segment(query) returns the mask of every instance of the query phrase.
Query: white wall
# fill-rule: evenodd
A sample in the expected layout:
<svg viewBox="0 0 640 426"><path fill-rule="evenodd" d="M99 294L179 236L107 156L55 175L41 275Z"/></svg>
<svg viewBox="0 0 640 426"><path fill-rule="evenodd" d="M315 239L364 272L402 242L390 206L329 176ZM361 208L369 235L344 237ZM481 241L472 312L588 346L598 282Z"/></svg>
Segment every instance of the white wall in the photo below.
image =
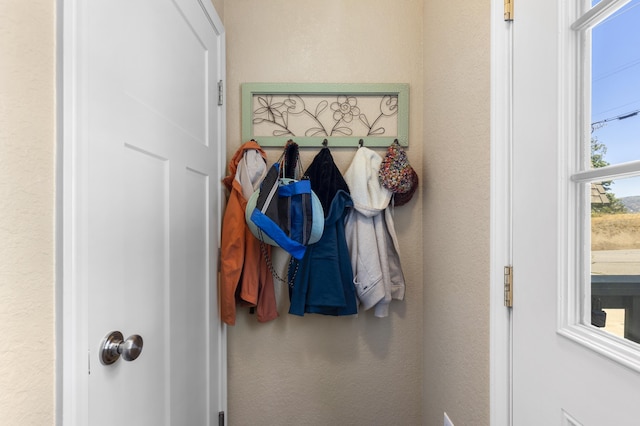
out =
<svg viewBox="0 0 640 426"><path fill-rule="evenodd" d="M55 102L54 97L54 2L50 0L3 0L0 5L0 334L2 341L0 348L0 422L4 425L40 425L53 424L54 414L54 163L55 142L54 131Z"/></svg>
<svg viewBox="0 0 640 426"><path fill-rule="evenodd" d="M396 220L403 266L407 282L406 301L392 303L390 316L384 319L376 318L369 311L356 318L337 318L309 314L302 318L287 315L288 301L286 295L280 299L280 318L271 323L258 324L255 318L245 313L229 331L229 416L231 424L328 425L419 425L423 419L421 387L423 371L422 348L423 335L422 208L421 197L418 193L408 205L396 208ZM240 84L244 82L320 82L363 83L400 82L410 84L410 128L408 153L412 166L422 174L422 154L426 141L422 131L423 90L422 63L422 0L391 2L384 0L330 0L311 2L284 0L236 0L225 2L225 27L227 32L228 158L240 145ZM356 150L334 148L331 152L344 173ZM307 166L319 149L304 149L303 162ZM282 148L268 150L270 160L275 162Z"/></svg>

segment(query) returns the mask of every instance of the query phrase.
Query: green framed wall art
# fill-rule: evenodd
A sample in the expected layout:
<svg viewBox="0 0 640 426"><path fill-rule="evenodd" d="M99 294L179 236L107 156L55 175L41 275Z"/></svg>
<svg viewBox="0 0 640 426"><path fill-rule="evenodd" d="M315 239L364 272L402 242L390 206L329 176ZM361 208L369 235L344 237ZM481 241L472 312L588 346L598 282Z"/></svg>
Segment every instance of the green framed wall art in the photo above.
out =
<svg viewBox="0 0 640 426"><path fill-rule="evenodd" d="M243 83L242 88L242 140L256 139L262 146L283 146L287 140L292 139L302 147L308 146L322 146L325 140L329 147L350 147L357 146L361 143L369 147L388 147L396 138L401 146L408 146L409 85L402 83L361 84L303 83Z"/></svg>

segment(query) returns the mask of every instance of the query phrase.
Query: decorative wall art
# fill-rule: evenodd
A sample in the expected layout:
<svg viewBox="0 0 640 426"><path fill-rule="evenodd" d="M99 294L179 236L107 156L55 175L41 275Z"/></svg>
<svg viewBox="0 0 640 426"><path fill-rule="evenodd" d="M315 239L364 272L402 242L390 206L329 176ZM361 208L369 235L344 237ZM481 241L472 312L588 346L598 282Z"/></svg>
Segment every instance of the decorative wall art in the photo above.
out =
<svg viewBox="0 0 640 426"><path fill-rule="evenodd" d="M408 146L408 121L409 89L408 84L317 84L295 83L244 83L242 87L242 140L256 139L262 146L283 146L287 140L293 139L301 146L322 146L325 141L331 147L348 147L363 144L369 147L387 147L396 139L403 146Z"/></svg>

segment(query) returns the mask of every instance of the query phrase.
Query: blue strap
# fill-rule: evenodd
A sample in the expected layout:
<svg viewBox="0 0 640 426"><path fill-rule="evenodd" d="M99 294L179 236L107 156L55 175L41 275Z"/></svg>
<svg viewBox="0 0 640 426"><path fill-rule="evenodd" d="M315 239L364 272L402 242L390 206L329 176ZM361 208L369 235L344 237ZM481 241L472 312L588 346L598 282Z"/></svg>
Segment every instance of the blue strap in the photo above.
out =
<svg viewBox="0 0 640 426"><path fill-rule="evenodd" d="M278 191L279 197L290 197L295 195L306 194L311 194L311 185L310 180L305 179L285 185L280 186Z"/></svg>
<svg viewBox="0 0 640 426"><path fill-rule="evenodd" d="M256 207L251 214L251 219L260 230L265 233L281 247L295 258L299 260L303 258L307 247L289 238L281 228L273 221L259 210Z"/></svg>

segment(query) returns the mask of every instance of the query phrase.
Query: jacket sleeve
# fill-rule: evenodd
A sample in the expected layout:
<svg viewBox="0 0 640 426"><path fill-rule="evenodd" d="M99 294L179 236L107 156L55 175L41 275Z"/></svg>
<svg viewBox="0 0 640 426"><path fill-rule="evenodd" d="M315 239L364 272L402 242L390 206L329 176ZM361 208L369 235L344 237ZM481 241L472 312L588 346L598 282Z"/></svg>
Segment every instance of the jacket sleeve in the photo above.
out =
<svg viewBox="0 0 640 426"><path fill-rule="evenodd" d="M244 258L245 245L244 230L245 222L240 195L234 188L231 192L223 218L221 241L221 252L220 256L221 268L219 287L220 293L220 301L221 317L222 321L229 325L234 325L236 317L236 304L235 295L240 280Z"/></svg>
<svg viewBox="0 0 640 426"><path fill-rule="evenodd" d="M385 220L388 231L388 242L387 246L388 250L387 256L389 263L389 272L391 288L391 295L393 299L402 300L404 299L405 291L405 279L401 265L399 245L390 207L385 210Z"/></svg>
<svg viewBox="0 0 640 426"><path fill-rule="evenodd" d="M363 309L367 310L374 306L385 297L385 293L377 241L375 235L372 218L361 215L353 208L345 220L345 236L351 260L355 288L358 299Z"/></svg>

